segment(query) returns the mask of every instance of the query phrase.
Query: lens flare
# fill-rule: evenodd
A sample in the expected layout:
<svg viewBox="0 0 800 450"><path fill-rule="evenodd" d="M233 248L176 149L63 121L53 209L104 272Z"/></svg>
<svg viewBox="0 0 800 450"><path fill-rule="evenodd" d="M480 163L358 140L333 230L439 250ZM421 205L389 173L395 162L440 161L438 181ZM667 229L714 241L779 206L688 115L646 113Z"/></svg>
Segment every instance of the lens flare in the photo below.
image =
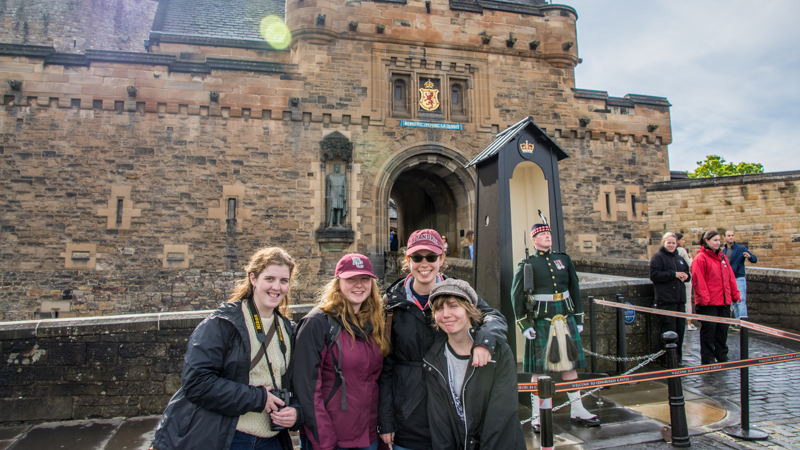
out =
<svg viewBox="0 0 800 450"><path fill-rule="evenodd" d="M260 22L259 27L261 35L269 45L276 49L285 49L291 43L291 36L288 28L280 17L272 15L264 17Z"/></svg>

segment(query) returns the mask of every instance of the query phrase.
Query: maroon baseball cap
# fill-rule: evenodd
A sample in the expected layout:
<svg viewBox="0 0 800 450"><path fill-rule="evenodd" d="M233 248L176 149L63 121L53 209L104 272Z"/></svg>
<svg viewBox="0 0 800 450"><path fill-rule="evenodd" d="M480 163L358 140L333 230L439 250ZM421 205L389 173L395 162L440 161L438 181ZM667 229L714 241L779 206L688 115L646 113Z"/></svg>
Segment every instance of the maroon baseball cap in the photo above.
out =
<svg viewBox="0 0 800 450"><path fill-rule="evenodd" d="M420 250L428 250L436 254L443 254L443 246L441 237L437 231L430 229L423 229L412 233L408 240L406 254L410 255Z"/></svg>
<svg viewBox="0 0 800 450"><path fill-rule="evenodd" d="M378 278L374 275L372 265L369 258L361 254L354 253L352 254L348 254L341 258L337 264L335 271L335 277L346 279L361 275L366 275L374 278Z"/></svg>

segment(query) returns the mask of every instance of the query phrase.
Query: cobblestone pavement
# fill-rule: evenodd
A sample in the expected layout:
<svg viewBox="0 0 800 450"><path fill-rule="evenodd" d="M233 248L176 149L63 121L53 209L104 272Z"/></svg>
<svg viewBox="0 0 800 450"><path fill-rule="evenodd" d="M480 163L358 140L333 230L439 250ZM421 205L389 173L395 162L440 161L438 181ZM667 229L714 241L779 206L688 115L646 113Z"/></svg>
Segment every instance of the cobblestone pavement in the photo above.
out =
<svg viewBox="0 0 800 450"><path fill-rule="evenodd" d="M750 387L750 425L769 433L769 441L745 441L733 440L722 431L704 436L703 444L708 446L698 448L747 448L800 449L800 396L797 388L800 375L800 361L749 367ZM740 370L730 370L728 371L683 377L683 385L701 392L709 397L719 400L726 400L740 407ZM775 337L750 331L749 336L749 354L751 358L795 352L800 352L800 342ZM699 331L687 331L684 344L684 363L692 366L700 364ZM740 359L740 333L730 332L728 342L730 360ZM695 442L698 438L693 438L693 448ZM659 447L639 447L643 448L661 448Z"/></svg>

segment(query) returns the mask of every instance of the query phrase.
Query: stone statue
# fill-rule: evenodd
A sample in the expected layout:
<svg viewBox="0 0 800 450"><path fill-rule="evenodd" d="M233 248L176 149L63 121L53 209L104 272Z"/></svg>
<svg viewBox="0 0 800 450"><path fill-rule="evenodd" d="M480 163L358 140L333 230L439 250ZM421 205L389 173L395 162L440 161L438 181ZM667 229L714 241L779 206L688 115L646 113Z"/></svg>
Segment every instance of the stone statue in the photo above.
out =
<svg viewBox="0 0 800 450"><path fill-rule="evenodd" d="M340 164L334 164L334 172L328 175L326 179L326 189L325 193L329 211L327 227L343 227L342 223L347 213L347 189L346 176L340 172Z"/></svg>

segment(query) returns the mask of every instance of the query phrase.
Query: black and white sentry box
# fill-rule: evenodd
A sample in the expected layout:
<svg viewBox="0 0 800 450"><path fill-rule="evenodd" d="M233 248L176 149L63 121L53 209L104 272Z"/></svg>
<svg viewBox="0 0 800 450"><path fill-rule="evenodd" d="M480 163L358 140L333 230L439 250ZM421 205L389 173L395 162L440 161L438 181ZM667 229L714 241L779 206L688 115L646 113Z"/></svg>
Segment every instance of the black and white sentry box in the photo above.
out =
<svg viewBox="0 0 800 450"><path fill-rule="evenodd" d="M568 157L567 153L541 129L534 122L532 117L527 117L497 135L495 141L465 167L475 166L477 171L477 208L475 230L474 277L476 291L487 303L503 313L509 325L509 336L516 334L514 323L515 319L510 296L513 275L517 264L524 256L526 242L531 248L530 229L533 224L540 223L539 209L547 219L552 231L553 251L565 251L565 244L558 162ZM509 343L516 352L516 339L509 339Z"/></svg>

